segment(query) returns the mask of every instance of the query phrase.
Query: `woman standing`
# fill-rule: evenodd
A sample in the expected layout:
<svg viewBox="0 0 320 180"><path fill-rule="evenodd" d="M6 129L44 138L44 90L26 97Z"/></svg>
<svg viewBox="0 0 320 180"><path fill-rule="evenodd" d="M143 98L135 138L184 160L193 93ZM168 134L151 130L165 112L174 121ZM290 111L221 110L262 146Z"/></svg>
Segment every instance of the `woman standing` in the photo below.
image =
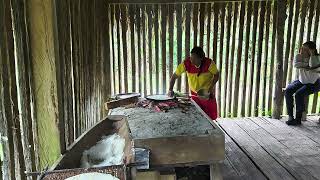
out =
<svg viewBox="0 0 320 180"><path fill-rule="evenodd" d="M216 120L218 114L217 109L217 105L214 92L215 88L214 89L215 85L219 78L219 72L214 61L206 57L204 52L201 47L194 47L191 52L191 56L189 57L180 64L171 78L170 83L168 95L171 96L174 94L173 89L176 79L180 77L182 73L187 73L188 82L191 92L192 98L202 109L212 120Z"/></svg>

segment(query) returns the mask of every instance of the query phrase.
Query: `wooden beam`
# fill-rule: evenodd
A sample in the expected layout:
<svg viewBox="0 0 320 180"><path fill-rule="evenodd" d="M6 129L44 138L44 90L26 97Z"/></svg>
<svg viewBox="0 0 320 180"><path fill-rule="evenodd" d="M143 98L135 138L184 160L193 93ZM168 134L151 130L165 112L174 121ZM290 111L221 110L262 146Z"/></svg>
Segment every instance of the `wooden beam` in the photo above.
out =
<svg viewBox="0 0 320 180"><path fill-rule="evenodd" d="M282 94L282 89L283 69L283 49L281 48L277 48L276 70L276 72L275 91L273 97L274 97L274 101L272 117L276 119L279 119L281 114L283 97ZM285 1L278 1L277 20L277 47L283 47L284 41L284 26L286 18L286 6Z"/></svg>
<svg viewBox="0 0 320 180"><path fill-rule="evenodd" d="M173 73L173 58L174 58L173 56L174 42L173 38L174 34L174 5L170 4L168 8L170 9L168 11L169 15L168 22L169 22L168 26L169 36L169 75L170 77Z"/></svg>

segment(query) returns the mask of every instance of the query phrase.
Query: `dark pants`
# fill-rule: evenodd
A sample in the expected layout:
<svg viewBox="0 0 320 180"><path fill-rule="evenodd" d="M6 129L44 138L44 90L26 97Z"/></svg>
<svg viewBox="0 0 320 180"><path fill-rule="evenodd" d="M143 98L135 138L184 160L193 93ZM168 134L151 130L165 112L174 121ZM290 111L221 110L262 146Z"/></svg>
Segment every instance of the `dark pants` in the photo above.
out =
<svg viewBox="0 0 320 180"><path fill-rule="evenodd" d="M287 111L289 116L293 117L293 103L294 101L293 96L295 93L296 109L296 113L301 113L303 112L305 107L304 100L305 97L316 92L320 91L320 79L319 79L313 84L303 84L298 80L295 81L288 85L285 91L285 95L286 101Z"/></svg>

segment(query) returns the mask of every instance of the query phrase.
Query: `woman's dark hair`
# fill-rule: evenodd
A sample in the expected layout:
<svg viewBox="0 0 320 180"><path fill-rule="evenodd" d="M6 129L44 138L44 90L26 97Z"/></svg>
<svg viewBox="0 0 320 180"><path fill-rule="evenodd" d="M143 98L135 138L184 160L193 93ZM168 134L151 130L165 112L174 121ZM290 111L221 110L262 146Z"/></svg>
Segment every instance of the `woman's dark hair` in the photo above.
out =
<svg viewBox="0 0 320 180"><path fill-rule="evenodd" d="M199 71L197 75L198 77L201 73L202 71L203 61L204 57L205 59L205 54L204 50L200 47L195 47L191 50L191 54L194 54L198 56L201 60L201 65L200 63Z"/></svg>
<svg viewBox="0 0 320 180"><path fill-rule="evenodd" d="M308 41L304 43L303 46L305 46L309 48L310 49L315 50L315 55L319 56L318 55L320 54L318 53L316 47L316 43L312 41Z"/></svg>
<svg viewBox="0 0 320 180"><path fill-rule="evenodd" d="M200 47L195 47L191 50L191 54L196 54L199 58L203 59L205 57L205 53L203 49Z"/></svg>

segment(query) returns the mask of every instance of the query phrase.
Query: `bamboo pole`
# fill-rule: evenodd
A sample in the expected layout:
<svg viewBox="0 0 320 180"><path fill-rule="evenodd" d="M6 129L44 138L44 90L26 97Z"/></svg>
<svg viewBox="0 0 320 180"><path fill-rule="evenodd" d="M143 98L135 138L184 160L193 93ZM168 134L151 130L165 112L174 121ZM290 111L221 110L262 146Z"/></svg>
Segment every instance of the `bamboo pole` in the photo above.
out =
<svg viewBox="0 0 320 180"><path fill-rule="evenodd" d="M310 0L310 5L308 9L309 10L308 13L309 11L308 22L307 37L307 41L310 41L311 39L311 35L312 23L314 15L315 2L314 0Z"/></svg>
<svg viewBox="0 0 320 180"><path fill-rule="evenodd" d="M146 7L144 4L142 7L142 14L141 18L142 22L142 30L143 50L142 48L143 54L143 61L142 68L143 68L141 72L143 72L143 95L146 96L147 96L147 70L146 63L147 59L146 46L147 46L146 42L147 38L146 33L146 16Z"/></svg>
<svg viewBox="0 0 320 180"><path fill-rule="evenodd" d="M201 3L200 6L200 13L199 17L201 18L199 18L200 24L200 35L199 40L200 38L200 42L199 46L204 48L204 30L205 12L206 14L205 4Z"/></svg>
<svg viewBox="0 0 320 180"><path fill-rule="evenodd" d="M227 117L229 116L229 112L227 112L227 103L230 103L228 102L227 101L227 97L228 93L227 93L229 88L228 86L229 68L230 47L231 27L231 23L232 17L231 18L232 7L232 3L228 3L227 6L227 11L228 13L226 19L226 23L227 27L226 32L226 53L225 60L224 64L226 65L225 68L225 75L226 79L224 81L224 98L225 100L223 106L224 116Z"/></svg>
<svg viewBox="0 0 320 180"><path fill-rule="evenodd" d="M166 83L167 83L166 63L166 40L167 16L168 16L167 12L168 10L166 5L161 5L161 40L162 58L162 75L163 89L163 93L165 93L167 89Z"/></svg>
<svg viewBox="0 0 320 180"><path fill-rule="evenodd" d="M121 73L122 69L121 62L121 51L120 44L121 46L120 39L120 32L121 34L120 25L120 5L115 5L115 16L116 24L117 32L116 30L117 47L117 56L118 74L118 93L122 93L122 80Z"/></svg>
<svg viewBox="0 0 320 180"><path fill-rule="evenodd" d="M213 24L213 32L214 30L213 37L213 53L212 57L216 64L217 62L217 57L218 51L217 47L218 43L218 34L219 18L219 14L220 4L216 3L214 3L213 8L214 13L213 18L214 23ZM210 27L208 23L208 39L210 39ZM209 18L210 17L211 17L211 7L212 6L208 7L208 11L210 10L210 13L208 15L210 14ZM211 49L210 48L209 43L208 41L208 49ZM208 50L208 57L209 55L210 50ZM220 91L217 92L221 93ZM211 23L211 18L210 20ZM220 72L220 69L219 70Z"/></svg>
<svg viewBox="0 0 320 180"><path fill-rule="evenodd" d="M252 30L253 30L252 42L251 59L250 70L251 72L249 84L249 89L248 106L248 110L247 114L250 116L252 116L252 108L253 92L254 74L254 70L256 47L257 28L258 14L259 2L254 2L253 15L253 26Z"/></svg>
<svg viewBox="0 0 320 180"><path fill-rule="evenodd" d="M242 92L241 107L241 116L245 116L246 108L246 94L247 96L246 90L247 80L248 70L248 66L249 48L250 33L251 23L252 8L252 4L251 2L247 2L247 6L246 21L246 31L245 29L246 34L245 45L244 69L243 73L244 72L243 78L244 80Z"/></svg>
<svg viewBox="0 0 320 180"><path fill-rule="evenodd" d="M225 22L225 4L219 6L220 10L220 36L219 53L219 60L217 64L218 64L218 68L220 71L221 76L223 72L223 58L224 51L223 53L224 47L224 42ZM222 101L222 78L220 78L220 80L218 82L218 92L220 92L217 97L219 106L220 108L220 115L221 117L225 117L221 110L224 107Z"/></svg>
<svg viewBox="0 0 320 180"><path fill-rule="evenodd" d="M281 114L282 106L282 98L283 100L282 93L282 89L283 69L283 49L279 47L283 47L284 41L284 26L286 18L286 6L285 1L278 1L277 18L277 48L278 46L277 50L276 71L276 81L275 86L274 99L273 112L272 117L276 119L279 119Z"/></svg>
<svg viewBox="0 0 320 180"><path fill-rule="evenodd" d="M245 8L245 2L242 2L240 5L240 11L239 28L239 32L238 37L239 37L238 41L237 58L236 68L235 75L235 83L233 97L233 114L234 116L238 116L238 106L239 96L238 98L239 92L239 90L240 74L241 76L240 71L242 58L242 54L243 36L244 32L243 31L244 26Z"/></svg>
<svg viewBox="0 0 320 180"><path fill-rule="evenodd" d="M141 6L137 5L135 11L136 11L137 25L137 30L138 46L138 69L137 67L138 73L138 82L139 92L142 93L142 77L141 79L142 71L142 62L141 45L141 39L142 41L141 36Z"/></svg>
<svg viewBox="0 0 320 180"><path fill-rule="evenodd" d="M193 44L194 48L196 46L198 46L198 20L199 16L198 18L199 14L199 4L195 3L194 5L193 3L193 13L192 20L193 24L194 40Z"/></svg>
<svg viewBox="0 0 320 180"><path fill-rule="evenodd" d="M169 17L168 22L169 22L168 26L169 36L169 75L170 77L173 73L173 54L174 44L173 40L174 32L174 5L170 4L168 8L169 8Z"/></svg>
<svg viewBox="0 0 320 180"><path fill-rule="evenodd" d="M159 59L159 27L159 5L155 5L154 9L155 17L154 23L155 35L155 55L156 71L156 93L158 94L160 91L160 83L159 72L160 74L159 67L160 62Z"/></svg>
<svg viewBox="0 0 320 180"><path fill-rule="evenodd" d="M210 49L211 51L210 47L211 49L210 45L211 39L210 40L211 36L210 38L211 32L211 28L212 14L212 10L211 10L212 8L211 3L207 3L209 4L206 4L206 8L207 20L207 53L206 53L208 58L209 56L210 58ZM216 63L216 58L214 58L213 59ZM215 30L214 33L216 33ZM215 41L215 39L212 40ZM218 43L214 44L217 45L217 44Z"/></svg>
<svg viewBox="0 0 320 180"><path fill-rule="evenodd" d="M266 108L267 90L266 92L267 86L267 71L268 63L269 43L270 25L271 7L271 3L269 2L267 2L266 11L267 9L266 16L266 21L265 25L266 25L265 39L264 50L265 48L264 61L264 72L263 77L262 95L262 109L263 111L262 116L266 116L267 115L266 110L267 110Z"/></svg>
<svg viewBox="0 0 320 180"><path fill-rule="evenodd" d="M112 56L115 61L116 58L116 54L115 50L116 46L115 39L114 30L115 24L114 26L115 14L115 7L114 5L110 5L111 15L110 24L111 22L111 38L112 48L111 46L112 50ZM111 61L111 65L113 70L113 85L114 83L113 91L115 95L116 93L116 71L115 62L113 61Z"/></svg>
<svg viewBox="0 0 320 180"><path fill-rule="evenodd" d="M0 133L2 137L0 140L3 150L3 160L0 164L0 177L2 180L5 176L7 179L14 180L15 178L15 163L14 144L12 127L13 127L12 113L10 95L10 85L9 81L15 81L15 79L11 79L8 69L11 67L6 63L10 62L9 58L12 60L13 51L9 51L13 40L12 36L7 29L11 29L11 20L9 3L2 1L0 3L0 22L3 26L0 27L0 44ZM3 141L3 137L7 137L7 141ZM13 63L15 61L10 61ZM12 45L11 49L13 49Z"/></svg>
<svg viewBox="0 0 320 180"><path fill-rule="evenodd" d="M260 9L259 26L259 30L258 45L257 64L256 76L255 83L256 86L255 91L254 110L254 116L258 116L259 110L259 104L260 92L260 88L261 66L262 57L263 39L264 28L265 18L265 2L260 2Z"/></svg>
<svg viewBox="0 0 320 180"><path fill-rule="evenodd" d="M290 41L292 34L291 35L292 25L293 13L294 3L293 1L289 1L289 11L287 32L286 43L285 57L284 62L284 72L283 85L285 88L286 84L288 69L288 63L292 63L292 61L289 61L289 55L290 49L289 47L291 43ZM289 76L291 75L290 73ZM292 67L292 64L291 65Z"/></svg>
<svg viewBox="0 0 320 180"><path fill-rule="evenodd" d="M297 31L298 27L297 29L298 24L300 8L300 0L296 0L294 16L293 29L292 35L291 46L290 59L291 61L289 65L289 70L288 74L289 74L288 78L288 82L291 83L292 77L292 73L293 69L292 65L292 61L294 57L296 43Z"/></svg>
<svg viewBox="0 0 320 180"><path fill-rule="evenodd" d="M274 3L273 10L272 15L273 13L272 24L272 38L271 53L272 57L271 55L270 70L270 77L268 95L269 99L268 100L268 110L272 110L273 104L273 98L272 100L273 95L273 91L274 77L275 77L274 72L275 67L274 66L274 57L275 48L276 36L277 16L278 6L277 8L277 3Z"/></svg>
<svg viewBox="0 0 320 180"><path fill-rule="evenodd" d="M136 5L129 5L129 9L130 31L131 45L130 49L131 55L131 63L132 75L131 73L132 79L132 92L136 92L136 58L135 51L136 47L135 38L135 11Z"/></svg>
<svg viewBox="0 0 320 180"><path fill-rule="evenodd" d="M191 4L186 4L185 17L185 29L186 27L185 32L186 30L185 35L185 56L188 57L190 53L190 29L191 23L190 25L191 19ZM186 89L186 93L190 92L189 91L188 81L186 77L185 79Z"/></svg>
<svg viewBox="0 0 320 180"><path fill-rule="evenodd" d="M228 83L229 83L228 87L227 97L229 100L229 102L227 108L227 112L229 112L233 117L237 115L233 114L232 113L232 102L233 104L232 98L233 84L233 75L235 60L235 47L237 23L237 18L239 13L238 4L239 3L234 3L233 6L234 7L233 12L232 34L232 38L231 43L232 41L231 48L231 54L229 62L230 62L229 69L230 73L229 71Z"/></svg>
<svg viewBox="0 0 320 180"><path fill-rule="evenodd" d="M149 77L149 87L150 89L149 94L153 94L153 64L152 43L153 28L152 17L152 7L151 5L147 5L147 9L148 19L148 59Z"/></svg>
<svg viewBox="0 0 320 180"><path fill-rule="evenodd" d="M175 4L176 14L177 30L177 62L179 65L182 61L182 29L182 4L177 4L176 6ZM178 81L178 91L182 92L181 85L181 78L179 78Z"/></svg>
<svg viewBox="0 0 320 180"><path fill-rule="evenodd" d="M124 92L127 93L128 93L128 59L127 35L127 9L126 5L120 5L121 15L121 20L122 44L122 50L123 60L124 78Z"/></svg>

